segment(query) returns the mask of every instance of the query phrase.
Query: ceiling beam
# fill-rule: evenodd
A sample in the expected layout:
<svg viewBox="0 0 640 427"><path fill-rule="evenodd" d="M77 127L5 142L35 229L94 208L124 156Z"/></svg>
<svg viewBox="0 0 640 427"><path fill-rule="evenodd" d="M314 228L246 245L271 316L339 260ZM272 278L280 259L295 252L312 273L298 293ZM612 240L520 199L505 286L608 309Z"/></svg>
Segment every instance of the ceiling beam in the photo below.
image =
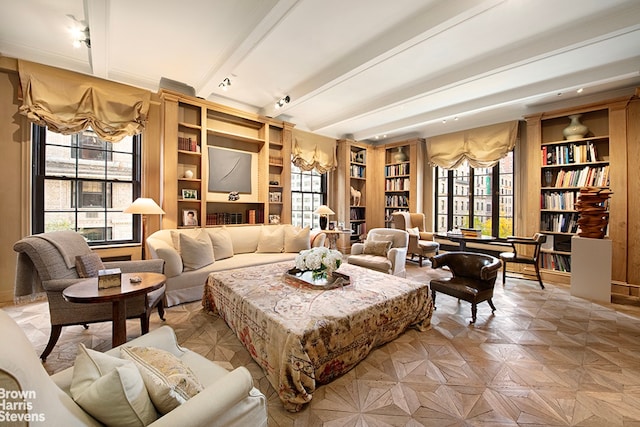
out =
<svg viewBox="0 0 640 427"><path fill-rule="evenodd" d="M109 25L109 0L84 0L84 8L90 32L91 47L89 50L89 55L90 63L93 75L106 79L109 79L109 63L108 58L109 50L107 33Z"/></svg>

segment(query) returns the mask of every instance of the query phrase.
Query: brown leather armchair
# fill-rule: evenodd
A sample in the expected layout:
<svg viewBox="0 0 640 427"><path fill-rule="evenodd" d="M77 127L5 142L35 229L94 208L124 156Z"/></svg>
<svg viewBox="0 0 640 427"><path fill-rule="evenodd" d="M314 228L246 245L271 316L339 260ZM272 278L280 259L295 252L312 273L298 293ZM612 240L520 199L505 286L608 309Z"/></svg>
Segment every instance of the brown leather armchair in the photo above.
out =
<svg viewBox="0 0 640 427"><path fill-rule="evenodd" d="M44 291L47 297L51 324L51 331L48 343L40 357L44 361L54 347L60 335L63 326L76 325L86 325L90 323L108 321L112 319L112 303L79 304L66 301L62 294L65 288L84 279L79 276L74 263L76 256L90 254L91 250L81 234L71 231L57 231L28 236L15 243L13 248L18 254L15 289L15 295L18 300L32 297ZM149 331L149 318L153 308L157 307L160 316L164 321L164 296L165 286L142 296L127 301L127 318L139 318L143 335ZM146 272L163 273L164 260L154 260L104 262L104 268L120 268L123 273Z"/></svg>
<svg viewBox="0 0 640 427"><path fill-rule="evenodd" d="M448 252L431 258L432 268L439 268L447 266L452 273L452 277L431 280L430 286L435 309L436 292L440 292L472 303L472 319L470 323L475 323L477 312L477 304L486 300L494 313L496 309L492 301L495 281L501 266L500 260L492 256L484 254L467 252Z"/></svg>
<svg viewBox="0 0 640 427"><path fill-rule="evenodd" d="M426 259L437 254L439 250L439 243L434 240L434 233L426 231L426 222L424 213L396 212L392 214L394 227L398 229L407 231L409 234L409 240L407 253L411 255L412 262L415 256L417 256L419 265L422 266L423 259Z"/></svg>

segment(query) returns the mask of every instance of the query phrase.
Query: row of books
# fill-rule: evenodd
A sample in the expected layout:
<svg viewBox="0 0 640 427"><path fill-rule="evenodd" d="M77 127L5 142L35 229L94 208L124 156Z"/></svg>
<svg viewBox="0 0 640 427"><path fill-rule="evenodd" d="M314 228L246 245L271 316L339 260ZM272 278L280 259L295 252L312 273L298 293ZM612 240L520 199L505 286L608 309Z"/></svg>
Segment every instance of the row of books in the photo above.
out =
<svg viewBox="0 0 640 427"><path fill-rule="evenodd" d="M408 191L410 188L410 181L408 177L406 178L393 178L385 180L385 191Z"/></svg>
<svg viewBox="0 0 640 427"><path fill-rule="evenodd" d="M575 207L576 197L576 193L571 191L565 191L561 192L550 192L541 194L541 209L562 210L573 210Z"/></svg>
<svg viewBox="0 0 640 427"><path fill-rule="evenodd" d="M578 213L574 212L570 213L549 213L543 212L541 216L541 230L545 231L567 233L576 233L578 229Z"/></svg>
<svg viewBox="0 0 640 427"><path fill-rule="evenodd" d="M191 138L192 137L178 137L178 149L183 151L200 152L200 148L196 140Z"/></svg>
<svg viewBox="0 0 640 427"><path fill-rule="evenodd" d="M351 226L352 234L352 238L359 238L359 236L366 234L366 224L364 223L352 223Z"/></svg>
<svg viewBox="0 0 640 427"><path fill-rule="evenodd" d="M408 163L405 163L401 164L391 165L385 166L385 176L389 177L409 175L409 165Z"/></svg>
<svg viewBox="0 0 640 427"><path fill-rule="evenodd" d="M557 254L543 253L541 257L541 268L548 269L566 272L571 272L571 257L568 255Z"/></svg>
<svg viewBox="0 0 640 427"><path fill-rule="evenodd" d="M365 164L366 162L366 150L362 150L358 151L351 151L350 154L350 161L352 162Z"/></svg>
<svg viewBox="0 0 640 427"><path fill-rule="evenodd" d="M578 145L571 143L566 145L548 146L542 146L542 165L560 165L578 163L593 162L598 161L596 146L593 143L589 142L587 144Z"/></svg>
<svg viewBox="0 0 640 427"><path fill-rule="evenodd" d="M283 157L275 156L269 156L269 164L276 165L283 165Z"/></svg>
<svg viewBox="0 0 640 427"><path fill-rule="evenodd" d="M365 178L365 167L358 165L356 165L352 164L351 166L350 175L351 177L364 178Z"/></svg>
<svg viewBox="0 0 640 427"><path fill-rule="evenodd" d="M207 213L206 218L206 225L244 224L260 224L264 222L264 211L251 209L246 211L246 213L237 212L233 213L224 212L212 213Z"/></svg>
<svg viewBox="0 0 640 427"><path fill-rule="evenodd" d="M555 186L558 187L575 187L594 186L605 187L609 185L609 165L598 167L591 167L587 166L582 169L572 170L559 170L557 176Z"/></svg>
<svg viewBox="0 0 640 427"><path fill-rule="evenodd" d="M351 208L350 211L350 220L364 220L365 210L364 208Z"/></svg>
<svg viewBox="0 0 640 427"><path fill-rule="evenodd" d="M408 207L409 205L409 201L408 197L401 195L388 195L386 196L385 197L385 206L390 207Z"/></svg>

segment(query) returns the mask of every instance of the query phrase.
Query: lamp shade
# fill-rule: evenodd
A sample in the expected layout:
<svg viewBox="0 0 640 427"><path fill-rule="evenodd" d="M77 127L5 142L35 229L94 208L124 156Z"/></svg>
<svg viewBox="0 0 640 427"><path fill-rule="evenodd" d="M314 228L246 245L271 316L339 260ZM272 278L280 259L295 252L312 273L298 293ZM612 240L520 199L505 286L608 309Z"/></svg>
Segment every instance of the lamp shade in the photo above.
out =
<svg viewBox="0 0 640 427"><path fill-rule="evenodd" d="M124 213L139 214L166 214L156 203L153 199L149 198L138 198L129 206L123 210Z"/></svg>
<svg viewBox="0 0 640 427"><path fill-rule="evenodd" d="M333 215L336 213L333 211L325 205L320 205L314 212L315 214L324 215Z"/></svg>

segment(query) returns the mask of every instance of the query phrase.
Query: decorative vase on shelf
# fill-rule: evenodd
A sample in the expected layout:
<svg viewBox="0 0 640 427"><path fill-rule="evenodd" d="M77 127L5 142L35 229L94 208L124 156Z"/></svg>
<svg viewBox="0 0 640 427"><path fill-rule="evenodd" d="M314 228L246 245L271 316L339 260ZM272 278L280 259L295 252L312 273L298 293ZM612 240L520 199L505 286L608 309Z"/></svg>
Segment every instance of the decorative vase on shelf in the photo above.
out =
<svg viewBox="0 0 640 427"><path fill-rule="evenodd" d="M190 170L185 170L184 174L184 178L188 179L192 179L194 175L192 171Z"/></svg>
<svg viewBox="0 0 640 427"><path fill-rule="evenodd" d="M581 114L577 114L573 115L568 116L571 121L569 125L563 129L563 136L568 140L582 139L587 133L589 129L579 121Z"/></svg>
<svg viewBox="0 0 640 427"><path fill-rule="evenodd" d="M403 148L405 147L400 146L394 154L393 156L395 161L399 163L401 162L405 162L407 159L407 155L404 153Z"/></svg>

